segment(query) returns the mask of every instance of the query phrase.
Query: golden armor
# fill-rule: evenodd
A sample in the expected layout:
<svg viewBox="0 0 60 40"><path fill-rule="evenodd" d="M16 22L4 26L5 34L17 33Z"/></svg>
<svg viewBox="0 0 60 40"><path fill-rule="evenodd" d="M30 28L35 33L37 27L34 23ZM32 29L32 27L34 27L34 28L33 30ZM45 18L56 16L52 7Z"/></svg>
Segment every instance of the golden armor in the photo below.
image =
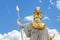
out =
<svg viewBox="0 0 60 40"><path fill-rule="evenodd" d="M33 22L31 24L34 29L44 30L43 29L45 28L45 24L41 23Z"/></svg>
<svg viewBox="0 0 60 40"><path fill-rule="evenodd" d="M40 8L38 7L36 7L36 11L34 13L34 22L31 23L32 27L36 29L43 30L45 28L45 24L43 23L41 23L42 13L40 12Z"/></svg>
<svg viewBox="0 0 60 40"><path fill-rule="evenodd" d="M36 7L36 9L34 13L34 22L31 22L32 28L42 30L44 29L46 25L43 23L41 23L42 13L40 12L40 8L38 7ZM50 40L52 40L54 38L55 34L51 35L50 36Z"/></svg>
<svg viewBox="0 0 60 40"><path fill-rule="evenodd" d="M54 40L53 39L55 36L55 34L51 35L50 36L50 40Z"/></svg>

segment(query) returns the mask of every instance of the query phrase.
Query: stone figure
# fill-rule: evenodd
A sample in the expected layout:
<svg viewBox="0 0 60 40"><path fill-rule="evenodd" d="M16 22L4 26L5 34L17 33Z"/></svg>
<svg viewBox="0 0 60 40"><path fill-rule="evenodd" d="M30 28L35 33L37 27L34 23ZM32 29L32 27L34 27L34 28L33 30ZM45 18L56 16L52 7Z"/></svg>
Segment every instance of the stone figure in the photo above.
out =
<svg viewBox="0 0 60 40"><path fill-rule="evenodd" d="M41 22L42 17L42 13L40 12L40 8L38 7L36 7L34 14L33 18L34 16L34 20L35 21L24 24L21 24L20 19L21 18L18 18L17 23L20 28L24 28L24 31L27 37L30 37L30 40L52 40L54 35L52 36L49 35L48 30L46 26L46 24Z"/></svg>

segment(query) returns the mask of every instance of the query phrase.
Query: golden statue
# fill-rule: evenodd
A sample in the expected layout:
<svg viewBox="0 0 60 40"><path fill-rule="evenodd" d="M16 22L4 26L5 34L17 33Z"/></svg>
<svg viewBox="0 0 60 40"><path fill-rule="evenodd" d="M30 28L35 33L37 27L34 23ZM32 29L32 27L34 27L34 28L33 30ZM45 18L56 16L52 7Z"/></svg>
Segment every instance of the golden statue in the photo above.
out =
<svg viewBox="0 0 60 40"><path fill-rule="evenodd" d="M43 30L45 28L45 24L41 23L42 13L40 12L40 8L38 7L36 7L36 9L34 13L34 22L31 23L32 27L36 29Z"/></svg>
<svg viewBox="0 0 60 40"><path fill-rule="evenodd" d="M54 38L55 34L53 35L51 35L49 36L47 27L45 26L47 25L41 22L42 17L42 13L40 12L40 8L38 7L36 7L34 14L34 22L29 23L25 24L21 24L19 14L19 10L18 6L16 6L16 10L18 13L18 18L17 23L20 28L24 28L24 31L27 37L30 37L30 40L52 40ZM22 37L22 39L23 39L23 38Z"/></svg>
<svg viewBox="0 0 60 40"><path fill-rule="evenodd" d="M51 35L50 36L50 40L54 40L53 39L55 36L55 34Z"/></svg>
<svg viewBox="0 0 60 40"><path fill-rule="evenodd" d="M35 29L43 30L44 29L46 25L42 23L41 24L42 14L40 11L40 8L38 7L36 7L36 11L34 13L34 22L31 23L32 27ZM50 36L50 40L52 40L54 38L55 34L51 35Z"/></svg>

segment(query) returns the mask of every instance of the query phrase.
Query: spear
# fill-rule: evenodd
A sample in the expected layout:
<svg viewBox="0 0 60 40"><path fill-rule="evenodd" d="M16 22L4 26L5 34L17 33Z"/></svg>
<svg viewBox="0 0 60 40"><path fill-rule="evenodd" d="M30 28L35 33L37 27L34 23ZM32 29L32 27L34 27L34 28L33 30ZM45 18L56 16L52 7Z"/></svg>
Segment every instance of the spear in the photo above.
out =
<svg viewBox="0 0 60 40"><path fill-rule="evenodd" d="M16 10L18 14L18 20L20 21L19 9L18 4L16 7ZM21 36L22 40L23 40L23 35L21 30Z"/></svg>
<svg viewBox="0 0 60 40"><path fill-rule="evenodd" d="M16 6L16 10L18 14L18 19L20 19L19 10L19 8L17 4Z"/></svg>

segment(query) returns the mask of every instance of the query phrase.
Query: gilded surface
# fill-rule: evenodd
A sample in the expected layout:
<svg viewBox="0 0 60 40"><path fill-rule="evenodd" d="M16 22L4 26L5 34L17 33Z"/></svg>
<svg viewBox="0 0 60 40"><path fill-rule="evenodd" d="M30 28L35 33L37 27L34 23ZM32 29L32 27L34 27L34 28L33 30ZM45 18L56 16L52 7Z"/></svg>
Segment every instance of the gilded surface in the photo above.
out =
<svg viewBox="0 0 60 40"><path fill-rule="evenodd" d="M50 40L54 40L53 39L55 36L55 34L51 35L50 36Z"/></svg>
<svg viewBox="0 0 60 40"><path fill-rule="evenodd" d="M31 23L32 27L32 28L42 30L45 28L45 24L41 23L33 22Z"/></svg>
<svg viewBox="0 0 60 40"><path fill-rule="evenodd" d="M40 20L42 15L40 12L34 12L34 20Z"/></svg>
<svg viewBox="0 0 60 40"><path fill-rule="evenodd" d="M31 23L32 27L35 29L43 30L45 28L45 24L41 23L42 13L40 12L40 8L38 7L36 7L36 9L34 13L34 22Z"/></svg>
<svg viewBox="0 0 60 40"><path fill-rule="evenodd" d="M46 25L43 23L41 23L42 13L41 14L40 9L41 8L37 7L35 12L34 13L34 22L31 22L31 24L32 28L42 30L44 29ZM55 35L50 35L50 40L54 40L53 39Z"/></svg>

